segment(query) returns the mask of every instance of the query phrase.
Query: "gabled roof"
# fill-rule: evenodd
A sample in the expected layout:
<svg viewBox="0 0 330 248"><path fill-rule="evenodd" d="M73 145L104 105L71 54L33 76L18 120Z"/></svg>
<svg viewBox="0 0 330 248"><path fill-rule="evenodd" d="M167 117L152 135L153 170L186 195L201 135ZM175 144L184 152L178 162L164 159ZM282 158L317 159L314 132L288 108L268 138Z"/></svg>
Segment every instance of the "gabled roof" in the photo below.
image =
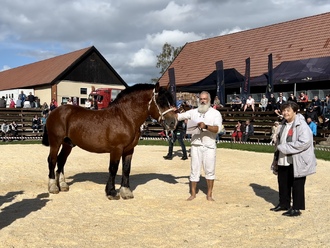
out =
<svg viewBox="0 0 330 248"><path fill-rule="evenodd" d="M123 84L126 87L128 87L126 83L117 73L111 66L104 58L94 46L86 48L69 53L26 65L0 72L0 90L4 90L11 89L32 87L44 85L53 84L61 79L62 76L90 54L94 52L98 54L98 55L115 74Z"/></svg>
<svg viewBox="0 0 330 248"><path fill-rule="evenodd" d="M188 85L199 81L207 76L214 70L216 61L222 60L225 68L236 68L243 76L245 72L245 59L251 57L251 77L255 77L267 72L268 60L268 54L273 53L273 63L274 67L285 61L304 59L315 57L319 57L330 56L330 13L326 13L313 16L267 26L198 41L187 43L169 67L175 69L175 77L177 86L184 85ZM166 70L159 81L162 86L167 85L169 81L168 74Z"/></svg>

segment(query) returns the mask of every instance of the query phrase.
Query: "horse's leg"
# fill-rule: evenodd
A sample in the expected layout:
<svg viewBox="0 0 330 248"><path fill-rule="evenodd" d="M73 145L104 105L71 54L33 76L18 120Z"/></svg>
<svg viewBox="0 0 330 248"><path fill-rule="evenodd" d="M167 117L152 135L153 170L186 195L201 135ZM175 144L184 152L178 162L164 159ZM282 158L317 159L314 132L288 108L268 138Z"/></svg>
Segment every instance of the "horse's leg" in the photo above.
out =
<svg viewBox="0 0 330 248"><path fill-rule="evenodd" d="M108 199L113 200L117 200L121 198L115 188L115 178L117 173L120 160L120 153L113 153L110 155L109 170L109 178L105 189Z"/></svg>
<svg viewBox="0 0 330 248"><path fill-rule="evenodd" d="M134 149L133 149L128 152L122 155L122 179L121 183L120 194L123 199L130 199L134 198L134 196L131 190L130 191L129 180L129 176L131 168L131 162Z"/></svg>
<svg viewBox="0 0 330 248"><path fill-rule="evenodd" d="M67 160L67 157L70 155L72 148L73 147L66 143L63 143L62 148L57 158L57 169L55 177L57 185L60 189L62 191L68 191L69 189L69 185L65 182L64 171L64 167Z"/></svg>
<svg viewBox="0 0 330 248"><path fill-rule="evenodd" d="M55 169L57 161L57 154L59 150L60 146L61 145L56 146L52 145L50 147L50 152L47 160L48 160L49 173L48 177L49 175L48 189L49 193L51 193L55 194L59 193L59 189L56 182L55 175Z"/></svg>

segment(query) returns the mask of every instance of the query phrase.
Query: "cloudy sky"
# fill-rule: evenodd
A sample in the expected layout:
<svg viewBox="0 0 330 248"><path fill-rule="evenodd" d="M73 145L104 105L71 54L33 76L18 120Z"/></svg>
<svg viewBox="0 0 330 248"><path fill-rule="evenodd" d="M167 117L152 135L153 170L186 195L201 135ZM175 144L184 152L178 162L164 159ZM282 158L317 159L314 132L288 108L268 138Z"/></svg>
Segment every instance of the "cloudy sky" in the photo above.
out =
<svg viewBox="0 0 330 248"><path fill-rule="evenodd" d="M162 47L165 42L177 47L189 42L263 26L318 14L330 11L330 2L326 0L176 0L170 1L158 0L34 0L1 0L0 13L0 71L31 63L94 45L128 84L143 83L150 83L151 78L160 77L159 70L156 66L157 55L161 53Z"/></svg>

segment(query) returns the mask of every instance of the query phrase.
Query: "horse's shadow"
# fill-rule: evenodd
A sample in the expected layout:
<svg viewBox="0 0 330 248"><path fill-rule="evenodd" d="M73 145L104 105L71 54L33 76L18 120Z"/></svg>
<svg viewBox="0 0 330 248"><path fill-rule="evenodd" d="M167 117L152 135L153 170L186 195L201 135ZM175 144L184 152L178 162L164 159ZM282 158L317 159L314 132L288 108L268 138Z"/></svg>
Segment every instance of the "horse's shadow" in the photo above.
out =
<svg viewBox="0 0 330 248"><path fill-rule="evenodd" d="M261 197L262 198L266 201L273 204L275 207L278 203L278 199L279 197L278 195L278 191L277 191L273 189L268 186L263 186L258 184L252 183L250 185L257 196Z"/></svg>
<svg viewBox="0 0 330 248"><path fill-rule="evenodd" d="M189 176L176 177L170 174L146 173L142 174L132 175L130 177L130 188L133 192L139 185L143 185L151 181L157 179L170 184L175 184L179 183L178 179L186 178L187 180L186 184L190 187L186 189L189 190L189 194L191 191L189 180ZM80 182L89 181L99 184L103 184L105 185L109 177L109 173L105 172L91 172L87 173L79 173L67 178L73 181L67 183L70 185ZM205 177L201 177L196 189L196 194L200 191L207 195L207 185ZM121 181L121 175L117 175L115 183L120 185Z"/></svg>
<svg viewBox="0 0 330 248"><path fill-rule="evenodd" d="M36 198L32 199L24 199L20 202L16 202L2 209L1 208L0 217L0 230L5 227L8 226L16 220L22 218L26 217L28 215L32 212L37 211L43 208L49 200L50 199L42 199L47 197L50 195L47 193L41 193L43 194L39 194ZM10 192L8 193L4 196L0 196L0 206L5 203L10 202L16 197L16 195L22 194L25 192L21 191L17 191L15 192Z"/></svg>
<svg viewBox="0 0 330 248"><path fill-rule="evenodd" d="M157 179L167 183L174 184L179 183L177 180L181 178L187 178L185 177L176 177L170 174L147 173L141 173L143 174L132 175L131 174L129 178L130 180L130 188L132 191L136 189L139 185L143 185L149 182L150 181ZM109 176L109 173L105 172L91 172L87 173L79 173L67 178L73 181L67 183L70 185L79 182L90 181L99 184L106 184ZM121 183L121 175L117 175L115 181L116 185Z"/></svg>

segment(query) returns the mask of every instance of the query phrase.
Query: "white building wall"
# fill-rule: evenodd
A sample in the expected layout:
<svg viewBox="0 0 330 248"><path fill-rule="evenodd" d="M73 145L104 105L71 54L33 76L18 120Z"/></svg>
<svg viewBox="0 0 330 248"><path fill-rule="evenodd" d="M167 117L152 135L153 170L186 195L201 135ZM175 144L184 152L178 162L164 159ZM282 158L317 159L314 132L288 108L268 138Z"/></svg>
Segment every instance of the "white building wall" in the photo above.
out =
<svg viewBox="0 0 330 248"><path fill-rule="evenodd" d="M61 105L63 98L66 103L66 99L70 97L75 97L79 98L79 103L81 99L87 99L92 90L92 85L95 89L102 88L114 88L122 90L126 88L123 85L119 86L120 85L99 84L95 84L83 82L75 82L63 80L57 86L57 101L60 106L60 103ZM81 94L81 89L83 88L87 89L87 90L86 94Z"/></svg>

